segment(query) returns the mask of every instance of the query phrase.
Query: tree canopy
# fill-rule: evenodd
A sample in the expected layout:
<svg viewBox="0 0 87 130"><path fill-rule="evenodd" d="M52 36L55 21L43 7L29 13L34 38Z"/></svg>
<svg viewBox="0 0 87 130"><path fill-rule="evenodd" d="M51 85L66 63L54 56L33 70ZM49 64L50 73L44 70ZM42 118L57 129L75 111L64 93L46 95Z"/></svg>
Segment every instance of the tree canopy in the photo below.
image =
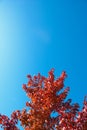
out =
<svg viewBox="0 0 87 130"><path fill-rule="evenodd" d="M66 98L68 94L70 88L68 87L65 88L64 85L64 81L66 77L67 77L66 72L63 71L59 78L55 78L54 73L54 69L52 69L47 73L49 74L48 77L42 76L39 72L38 75L34 75L36 76L27 75L28 81L26 84L23 84L23 88L29 98L29 100L30 101L26 102L26 109L20 110L16 110L12 113L10 118L5 115L0 114L0 122L1 128L3 128L5 130L19 130L18 126L17 128L18 121L20 121L21 125L24 129L25 130L87 130L87 97L85 96L83 104L83 107L81 111L80 110L79 104L77 103L72 104L72 99L68 99ZM56 116L52 116L56 113L58 114Z"/></svg>

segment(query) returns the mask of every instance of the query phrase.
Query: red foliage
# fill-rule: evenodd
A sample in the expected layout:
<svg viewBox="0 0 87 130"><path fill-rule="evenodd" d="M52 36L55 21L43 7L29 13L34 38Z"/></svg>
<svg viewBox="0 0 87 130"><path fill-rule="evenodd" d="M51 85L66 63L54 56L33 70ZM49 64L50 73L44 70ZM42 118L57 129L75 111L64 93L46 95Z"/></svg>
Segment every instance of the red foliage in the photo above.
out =
<svg viewBox="0 0 87 130"><path fill-rule="evenodd" d="M17 111L13 112L10 119L6 116L4 115L0 115L0 121L1 127L5 130L18 130L17 126L18 121L20 121L22 126L24 129L25 130L87 130L87 101L85 96L83 108L80 112L79 110L79 106L76 102L76 104L71 104L71 99L68 99L66 102L65 100L67 96L69 89L69 87L63 90L64 86L64 81L66 77L66 73L64 72L62 72L61 76L56 79L55 80L54 73L54 69L51 69L47 78L38 74L38 75L33 77L30 75L27 76L28 80L28 83L23 85L23 88L25 91L30 100L28 101L30 102L26 102L27 109L23 109L22 111ZM56 116L57 117L51 116L52 112L56 112L59 114Z"/></svg>

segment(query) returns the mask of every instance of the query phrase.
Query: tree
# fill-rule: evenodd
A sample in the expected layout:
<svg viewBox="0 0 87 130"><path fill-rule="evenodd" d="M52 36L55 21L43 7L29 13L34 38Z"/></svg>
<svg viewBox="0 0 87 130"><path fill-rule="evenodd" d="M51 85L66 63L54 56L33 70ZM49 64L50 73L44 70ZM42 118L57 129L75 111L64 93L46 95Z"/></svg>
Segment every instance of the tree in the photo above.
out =
<svg viewBox="0 0 87 130"><path fill-rule="evenodd" d="M4 115L0 115L0 121L1 127L5 130L18 130L17 124L19 120L20 121L22 126L24 129L25 130L87 130L87 101L85 96L83 107L81 111L79 109L79 105L78 103L72 104L71 101L73 100L69 99L65 100L67 96L69 89L69 87L68 87L64 89L64 81L67 76L65 72L62 72L61 76L57 78L54 77L54 69L52 69L49 71L49 75L47 78L39 74L33 77L31 75L27 75L28 81L28 83L27 84L23 84L23 88L29 98L29 102L26 102L26 104L27 108L22 110L22 111L17 110L12 113L11 118L8 118L8 117ZM57 113L57 116L54 117L53 114L51 117L52 112Z"/></svg>

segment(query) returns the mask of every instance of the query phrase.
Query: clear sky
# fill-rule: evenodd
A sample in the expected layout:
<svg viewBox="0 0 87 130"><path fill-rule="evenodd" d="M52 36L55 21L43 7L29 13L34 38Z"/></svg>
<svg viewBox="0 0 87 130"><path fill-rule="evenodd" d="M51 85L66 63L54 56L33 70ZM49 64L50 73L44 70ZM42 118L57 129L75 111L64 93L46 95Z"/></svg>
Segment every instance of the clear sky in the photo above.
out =
<svg viewBox="0 0 87 130"><path fill-rule="evenodd" d="M52 68L55 68L55 73L56 77L60 75L63 70L67 71L68 77L65 82L65 86L70 86L70 90L68 98L73 98L72 103L78 102L82 107L82 104L84 97L87 93L87 1L85 0L0 0L0 113L9 115L16 109L21 109L25 107L25 101L28 100L25 93L22 89L22 84L27 82L26 74L36 75L39 71L43 75L47 76L47 72Z"/></svg>

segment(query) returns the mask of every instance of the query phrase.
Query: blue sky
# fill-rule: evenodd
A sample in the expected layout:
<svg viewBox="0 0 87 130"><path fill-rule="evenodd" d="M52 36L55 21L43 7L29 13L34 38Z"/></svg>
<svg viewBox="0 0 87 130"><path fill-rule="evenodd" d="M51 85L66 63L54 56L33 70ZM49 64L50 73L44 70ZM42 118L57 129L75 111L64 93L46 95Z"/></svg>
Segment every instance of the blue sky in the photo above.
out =
<svg viewBox="0 0 87 130"><path fill-rule="evenodd" d="M70 86L70 91L68 97L73 99L72 102L78 102L82 107L82 104L84 97L87 93L87 1L85 0L28 0L0 0L0 113L9 115L16 109L21 109L25 107L25 101L28 100L25 93L22 89L22 84L27 82L26 74L36 75L39 71L43 75L47 76L47 72L52 68L55 68L55 73L56 77L60 75L63 70L67 71L68 77L65 82L65 86Z"/></svg>

